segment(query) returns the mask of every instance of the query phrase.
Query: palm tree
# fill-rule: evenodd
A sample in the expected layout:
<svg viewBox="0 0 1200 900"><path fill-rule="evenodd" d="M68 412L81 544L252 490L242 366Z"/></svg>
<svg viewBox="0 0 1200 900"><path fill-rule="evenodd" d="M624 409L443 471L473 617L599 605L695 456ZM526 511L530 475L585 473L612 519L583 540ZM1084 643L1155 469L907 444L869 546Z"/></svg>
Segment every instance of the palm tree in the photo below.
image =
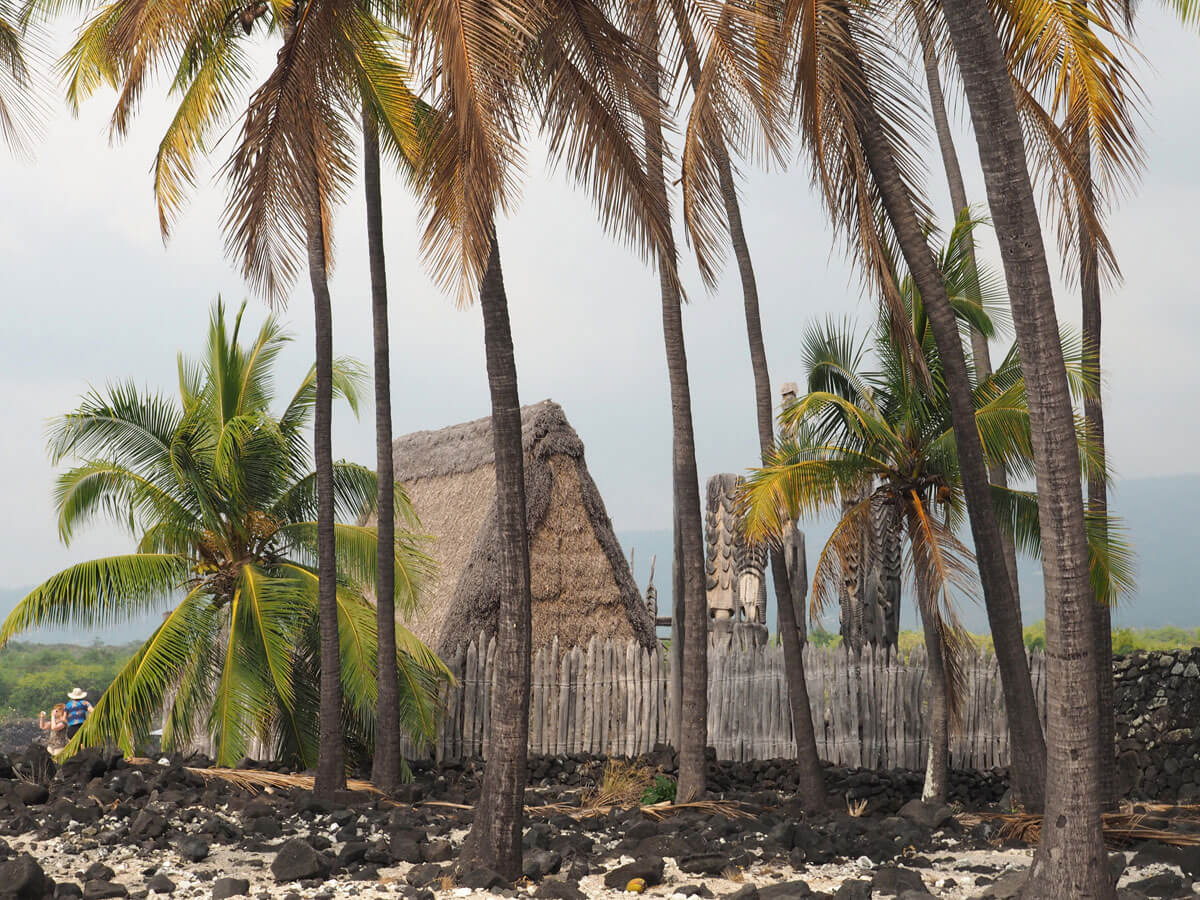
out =
<svg viewBox="0 0 1200 900"><path fill-rule="evenodd" d="M957 623L950 590L970 596L976 592L975 558L954 534L963 521L963 492L945 377L924 308L910 278L898 282L898 290L909 313L905 326L911 329L930 377L928 387L917 377L888 316L881 316L874 330L872 367L850 331L831 323L811 330L804 340L802 356L809 374L809 393L786 408L780 417L784 438L767 465L753 473L746 486L747 532L752 539L779 538L785 520L840 505L844 512L817 563L812 590L812 613L815 619L837 595L877 505L895 508L908 548L909 566L924 627L931 680L930 708L931 736L923 799L945 800L949 729L963 687L961 657L968 638ZM975 425L990 458L1026 472L1032 463L1026 388L1016 351L1008 353L994 375L972 383ZM939 260L947 292L963 327L990 335L992 323L975 297L994 293L979 286L971 238L974 222L961 218ZM993 484L993 501L1007 530L1031 550L1038 551L1036 495ZM1129 554L1125 545L1097 540L1093 559L1098 591L1107 597L1130 586ZM1087 364L1072 350L1071 371L1076 388L1084 397L1098 389ZM1081 454L1089 469L1096 463L1085 433L1080 435Z"/></svg>
<svg viewBox="0 0 1200 900"><path fill-rule="evenodd" d="M289 339L272 316L245 346L239 342L244 303L230 329L219 300L211 317L207 347L200 360L179 359L179 402L123 383L85 397L79 408L52 423L50 453L55 464L71 456L82 460L57 478L56 494L60 534L66 543L95 518L107 518L125 527L138 542L134 553L78 563L44 581L19 603L0 628L0 645L25 630L47 625L91 626L128 619L168 604L163 622L119 673L67 750L115 743L131 756L166 708L163 742L167 749L186 750L198 733L211 737L218 765L235 765L259 740L278 757L307 767L314 763L318 699L312 691L322 662L317 652L316 485L304 434L315 404L315 373L310 371L279 415L274 415L273 364ZM368 592L377 590L376 532L361 525L338 523L337 614L342 634L340 675L347 698L343 742L369 747L376 718L376 632ZM403 727L419 741L434 737L438 681L449 676L443 664L411 634L404 630L395 659L405 678L397 709ZM334 465L337 513L348 522L373 509L376 477L361 465L343 462ZM415 609L418 585L431 564L408 532L399 535L394 563L402 591L394 598L405 612ZM357 410L361 369L348 359L333 364L335 392ZM402 494L400 508L415 522Z"/></svg>
<svg viewBox="0 0 1200 900"><path fill-rule="evenodd" d="M148 74L163 64L175 68L174 86L183 97L155 158L155 186L164 237L194 181L194 166L211 136L236 105L250 74L240 39L251 34L259 17L281 30L284 39L273 72L250 98L238 143L226 167L230 183L225 222L229 252L239 257L244 276L272 301L283 301L305 258L313 294L316 343L316 386L314 445L319 503L317 509L322 638L322 752L316 790L325 797L345 783L339 726L341 714L335 573L334 485L330 434L333 384L332 323L328 279L332 241L325 226L352 173L349 129L365 103L402 147L413 135L414 102L406 83L406 71L394 56L395 35L371 11L351 0L252 5L232 11L223 3L146 15L144 0L111 0L90 20L67 55L68 97L76 104L105 82L120 90L112 121L113 135L124 136Z"/></svg>
<svg viewBox="0 0 1200 900"><path fill-rule="evenodd" d="M495 216L515 203L513 176L520 164L524 126L536 110L553 157L566 160L567 170L595 195L603 224L623 233L650 254L660 253L670 235L665 210L651 191L642 164L642 113L658 102L640 83L641 52L610 20L611 4L579 0L536 3L520 0L466 5L448 0L419 0L409 5L409 29L422 70L429 73L428 94L436 121L420 173L427 226L423 244L435 276L467 300L477 289L483 314L496 464L497 521L502 557L501 598L497 629L497 670L491 716L491 735L479 806L459 857L459 867L480 863L511 879L520 875L527 742L530 658L530 593L519 394Z"/></svg>
<svg viewBox="0 0 1200 900"><path fill-rule="evenodd" d="M925 6L918 1L905 6L915 28L922 58L932 120L942 160L954 215L958 216L970 207L959 160L949 122L934 38ZM976 376L980 380L985 379L992 371L988 339L976 329L971 334L972 361ZM1021 628L1021 611L1016 552L1012 541L1005 537L1003 550L1010 580L1017 626ZM991 465L988 472L992 484L1007 485L1007 472Z"/></svg>
<svg viewBox="0 0 1200 900"><path fill-rule="evenodd" d="M695 800L706 792L708 614L704 583L702 519L686 350L682 322L682 293L673 238L658 260L663 329L670 385L673 437L672 473L674 524L676 549L672 647L678 647L677 662L672 671L680 688L677 699L679 768L676 798L680 803ZM643 116L646 139L646 169L658 203L669 209L664 167L665 145L661 112L656 109ZM661 95L661 65L659 59L661 25L656 3L639 3L636 15L641 42L653 56L645 61L645 79L656 97Z"/></svg>
<svg viewBox="0 0 1200 900"><path fill-rule="evenodd" d="M817 3L786 3L779 17L782 47L771 58L784 61L771 69L790 78L813 173L837 229L846 236L868 279L900 322L906 317L891 275L891 259L902 256L922 296L943 368L956 424L959 462L984 595L1001 674L1014 751L1014 791L1028 807L1036 808L1042 795L1044 744L999 529L990 500L986 460L974 427L969 375L954 313L926 239L927 209L914 180L921 167L911 148L912 102L893 73L891 33L871 17L872 11L835 0ZM926 377L920 353L912 345L907 349L918 377ZM897 339L912 342L902 330Z"/></svg>
<svg viewBox="0 0 1200 900"><path fill-rule="evenodd" d="M40 48L36 41L31 41L23 26L20 11L12 7L9 0L0 0L0 136L12 152L25 153L37 127L41 112L34 94L34 73L30 66L31 51L36 57Z"/></svg>
<svg viewBox="0 0 1200 900"><path fill-rule="evenodd" d="M1061 451L1073 441L1074 421L1054 312L1053 292L1011 79L994 20L985 5L967 0L943 0L942 7L955 50L976 133L991 213L996 226L1020 350L1028 381L1038 388L1030 394L1045 578L1048 669L1047 786L1044 815L1063 827L1046 828L1031 870L1031 889L1040 896L1081 894L1105 899L1116 895L1109 877L1101 824L1097 709L1097 661L1091 606L1094 602L1088 578L1083 500L1078 457Z"/></svg>
<svg viewBox="0 0 1200 900"><path fill-rule="evenodd" d="M757 282L743 222L729 146L729 124L717 112L738 108L740 98L748 98L750 107L761 107L759 119L769 121L770 102L763 93L763 83L754 70L739 69L738 62L745 54L731 51L743 31L737 27L747 16L730 3L714 21L707 8L700 4L676 3L670 6L677 45L685 64L694 108L711 111L693 119L684 153L685 168L716 171L705 179L709 191L719 195L719 203L705 192L687 192L683 215L701 272L710 287L715 286L716 262L724 243L716 232L726 231L739 269L754 385L755 410L760 450L764 462L774 442L774 405L761 321ZM796 740L802 802L809 811L818 811L826 805L823 774L816 745L802 654L802 639L795 620L795 600L783 552L773 544L769 553L777 601L791 714ZM702 46L698 36L708 36L707 46Z"/></svg>

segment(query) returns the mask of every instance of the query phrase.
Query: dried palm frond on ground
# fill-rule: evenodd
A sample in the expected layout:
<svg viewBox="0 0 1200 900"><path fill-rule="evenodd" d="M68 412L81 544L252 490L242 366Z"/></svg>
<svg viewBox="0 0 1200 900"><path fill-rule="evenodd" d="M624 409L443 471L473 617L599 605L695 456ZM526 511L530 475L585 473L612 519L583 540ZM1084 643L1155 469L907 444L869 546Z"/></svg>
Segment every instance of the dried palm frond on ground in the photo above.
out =
<svg viewBox="0 0 1200 900"><path fill-rule="evenodd" d="M594 788L585 792L581 799L581 807L590 808L636 805L653 781L654 771L648 767L632 762L610 759L605 765L599 784Z"/></svg>
<svg viewBox="0 0 1200 900"><path fill-rule="evenodd" d="M262 789L268 787L313 790L314 778L310 776L279 773L263 770L238 770L223 768L193 768L189 767L185 770L206 779L220 779L252 793L257 793ZM357 780L347 780L347 790L381 794L382 792L369 782Z"/></svg>
<svg viewBox="0 0 1200 900"><path fill-rule="evenodd" d="M1147 840L1175 846L1200 846L1200 832L1172 830L1173 823L1200 823L1200 806L1184 806L1164 804L1139 804L1135 806L1125 803L1120 811L1103 814L1103 828L1106 842L1110 848L1120 848L1133 843ZM955 819L968 828L986 821L1001 823L995 842L1014 841L1032 845L1040 842L1042 817L1030 814L988 814L975 813L957 815Z"/></svg>

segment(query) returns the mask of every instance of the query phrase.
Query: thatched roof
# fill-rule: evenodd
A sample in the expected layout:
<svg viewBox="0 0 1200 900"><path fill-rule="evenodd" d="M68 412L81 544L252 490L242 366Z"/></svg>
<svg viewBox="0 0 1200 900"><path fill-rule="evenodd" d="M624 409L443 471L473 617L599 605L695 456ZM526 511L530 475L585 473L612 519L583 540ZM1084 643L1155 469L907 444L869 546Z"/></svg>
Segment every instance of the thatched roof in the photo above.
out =
<svg viewBox="0 0 1200 900"><path fill-rule="evenodd" d="M583 444L558 405L548 400L521 409L533 601L533 644L536 649L557 636L562 647L589 640L592 635L637 640L648 646L654 642L654 625L640 595L597 488L586 468ZM495 503L495 472L490 417L434 431L417 432L397 439L393 444L394 476L404 486L420 518L423 531L435 537L430 552L440 566L437 578L423 591L422 610L407 626L441 654L448 654L482 632L494 634L499 595L499 553Z"/></svg>

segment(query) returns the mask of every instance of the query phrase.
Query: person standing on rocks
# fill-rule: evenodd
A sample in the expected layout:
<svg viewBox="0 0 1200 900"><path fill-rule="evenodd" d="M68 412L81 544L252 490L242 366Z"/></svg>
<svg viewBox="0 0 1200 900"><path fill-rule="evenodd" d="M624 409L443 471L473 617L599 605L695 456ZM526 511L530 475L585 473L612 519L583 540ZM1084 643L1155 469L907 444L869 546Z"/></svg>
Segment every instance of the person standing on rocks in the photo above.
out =
<svg viewBox="0 0 1200 900"><path fill-rule="evenodd" d="M75 687L68 695L68 701L65 707L67 724L66 735L68 741L73 738L82 726L94 708L87 700L87 692Z"/></svg>
<svg viewBox="0 0 1200 900"><path fill-rule="evenodd" d="M59 702L52 709L48 720L45 711L41 711L39 715L39 729L47 732L46 745L48 752L54 754L65 748L67 741L66 733L67 723L65 708L65 704Z"/></svg>

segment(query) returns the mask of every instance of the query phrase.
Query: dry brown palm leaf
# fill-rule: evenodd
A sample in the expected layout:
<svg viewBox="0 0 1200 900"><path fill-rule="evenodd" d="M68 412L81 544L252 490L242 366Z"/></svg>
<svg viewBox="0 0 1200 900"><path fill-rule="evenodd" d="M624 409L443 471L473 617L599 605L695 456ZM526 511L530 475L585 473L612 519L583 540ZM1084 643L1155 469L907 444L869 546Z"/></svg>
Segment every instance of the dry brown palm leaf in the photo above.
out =
<svg viewBox="0 0 1200 900"><path fill-rule="evenodd" d="M642 160L646 141L645 122L662 116L661 103L642 77L650 52L608 18L601 7L590 0L546 0L551 14L547 26L532 45L528 81L540 114L552 161L565 164L569 176L591 194L605 230L627 240L648 262L667 250L670 237L669 213L651 185Z"/></svg>
<svg viewBox="0 0 1200 900"><path fill-rule="evenodd" d="M1154 841L1173 846L1200 846L1200 834L1190 831L1176 831L1159 825L1161 818L1124 809L1116 812L1102 814L1102 823L1106 843L1110 849L1117 849L1142 841ZM974 813L954 816L960 823L969 828L985 821L1002 823L994 841L1016 841L1032 845L1040 842L1042 817L1030 814L994 814ZM1190 824L1196 821L1195 816L1185 816L1180 819ZM1164 805L1158 808L1163 811L1178 809ZM1146 824L1149 819L1156 824Z"/></svg>
<svg viewBox="0 0 1200 900"><path fill-rule="evenodd" d="M185 770L206 780L221 780L252 793L257 793L265 788L273 788L313 790L314 778L310 776L279 773L263 770L247 770L220 768L201 768L187 767ZM349 779L347 783L347 790L380 794L384 793L369 782L359 780Z"/></svg>
<svg viewBox="0 0 1200 900"><path fill-rule="evenodd" d="M492 247L496 211L507 211L516 199L516 175L522 163L521 137L530 114L528 100L521 91L521 73L528 45L543 31L547 17L546 5L538 0L499 0L495 2L448 0L414 0L409 5L415 58L429 79L424 93L434 98L438 126L428 147L421 176L423 211L427 222L422 239L423 249L435 279L444 287L456 290L461 303L472 298L483 276Z"/></svg>

